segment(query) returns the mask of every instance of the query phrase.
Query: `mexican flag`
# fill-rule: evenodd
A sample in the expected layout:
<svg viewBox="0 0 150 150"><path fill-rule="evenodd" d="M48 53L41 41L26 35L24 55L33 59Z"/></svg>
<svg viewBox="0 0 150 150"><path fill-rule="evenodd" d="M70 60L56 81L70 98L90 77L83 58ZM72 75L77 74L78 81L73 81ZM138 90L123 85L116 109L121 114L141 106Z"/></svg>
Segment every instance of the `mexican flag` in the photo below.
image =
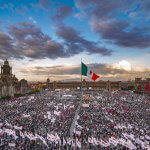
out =
<svg viewBox="0 0 150 150"><path fill-rule="evenodd" d="M90 76L91 79L95 81L95 80L99 78L100 76L95 73L94 73L90 70L89 69L82 61L81 66L81 71L82 75L86 76Z"/></svg>

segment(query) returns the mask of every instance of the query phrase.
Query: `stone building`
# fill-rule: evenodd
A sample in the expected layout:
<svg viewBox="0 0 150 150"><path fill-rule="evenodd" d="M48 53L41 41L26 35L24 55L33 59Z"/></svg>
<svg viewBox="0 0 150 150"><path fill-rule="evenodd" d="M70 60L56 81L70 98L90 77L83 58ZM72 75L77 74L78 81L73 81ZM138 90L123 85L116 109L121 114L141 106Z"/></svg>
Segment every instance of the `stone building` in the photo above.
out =
<svg viewBox="0 0 150 150"><path fill-rule="evenodd" d="M150 78L145 78L147 79L142 80L142 78L135 78L134 87L135 87L135 91L141 93L145 93L150 94Z"/></svg>
<svg viewBox="0 0 150 150"><path fill-rule="evenodd" d="M17 81L19 80L15 77L16 76L12 74L12 67L10 66L8 61L6 60L5 60L3 65L1 67L0 82L0 97L4 97L9 96L13 97L16 94L22 94L26 92L27 90L27 81L23 79L24 80Z"/></svg>
<svg viewBox="0 0 150 150"><path fill-rule="evenodd" d="M135 78L135 80L129 81L127 81L121 82L121 86L122 90L131 90L137 93L149 94L150 96L150 78L143 79L141 78Z"/></svg>
<svg viewBox="0 0 150 150"><path fill-rule="evenodd" d="M20 93L23 94L27 93L28 89L28 85L27 80L23 79L21 79L19 83L19 85Z"/></svg>
<svg viewBox="0 0 150 150"><path fill-rule="evenodd" d="M121 82L119 81L99 81L95 82L83 80L82 82L82 86L83 90L117 90L121 89ZM81 83L80 81L64 82L59 82L61 81L57 82L56 81L50 82L50 81L48 78L46 84L48 89L50 90L61 89L79 90L81 87Z"/></svg>

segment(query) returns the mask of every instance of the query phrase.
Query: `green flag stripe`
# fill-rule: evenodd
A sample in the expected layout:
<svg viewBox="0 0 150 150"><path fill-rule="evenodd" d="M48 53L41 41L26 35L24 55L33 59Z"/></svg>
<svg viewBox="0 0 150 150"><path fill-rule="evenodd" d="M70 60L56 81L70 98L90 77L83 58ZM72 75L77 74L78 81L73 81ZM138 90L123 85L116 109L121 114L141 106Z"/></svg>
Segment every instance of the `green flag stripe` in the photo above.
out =
<svg viewBox="0 0 150 150"><path fill-rule="evenodd" d="M87 76L88 68L84 63L82 63L81 70L82 75Z"/></svg>

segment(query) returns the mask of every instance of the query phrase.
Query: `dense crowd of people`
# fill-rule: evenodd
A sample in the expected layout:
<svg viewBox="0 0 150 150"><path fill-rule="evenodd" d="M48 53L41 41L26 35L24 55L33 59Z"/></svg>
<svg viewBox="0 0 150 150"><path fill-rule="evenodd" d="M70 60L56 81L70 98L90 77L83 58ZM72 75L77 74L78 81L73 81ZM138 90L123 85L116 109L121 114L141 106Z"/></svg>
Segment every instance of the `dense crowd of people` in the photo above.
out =
<svg viewBox="0 0 150 150"><path fill-rule="evenodd" d="M150 149L150 100L148 96L144 95L137 95L131 92L123 92L113 92L109 93L107 92L99 93L95 93L95 98L88 101L88 105L83 105L80 111L77 123L77 128L81 134L81 139L83 136L83 145L87 145L91 149L101 149L101 147L108 147L111 149L126 149L124 148L133 149Z"/></svg>
<svg viewBox="0 0 150 150"><path fill-rule="evenodd" d="M43 91L39 93L18 98L13 98L8 101L0 100L0 150L102 150L109 150L137 149L142 150L150 149L150 97L147 95L141 95L133 93L129 91L99 91L83 92L83 100L81 104L81 95L80 91L59 90L57 91ZM76 114L77 116L74 131L72 137L70 134L70 128ZM75 111L80 107L78 113Z"/></svg>

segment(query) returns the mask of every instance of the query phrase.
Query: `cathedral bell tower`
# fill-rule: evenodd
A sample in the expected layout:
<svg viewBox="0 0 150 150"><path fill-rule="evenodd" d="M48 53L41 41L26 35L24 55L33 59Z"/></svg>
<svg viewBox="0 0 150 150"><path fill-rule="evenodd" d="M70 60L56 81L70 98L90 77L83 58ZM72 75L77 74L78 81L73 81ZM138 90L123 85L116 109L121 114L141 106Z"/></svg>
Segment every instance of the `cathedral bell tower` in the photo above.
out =
<svg viewBox="0 0 150 150"><path fill-rule="evenodd" d="M12 76L12 67L10 67L9 63L6 59L4 62L4 64L5 65L1 66L1 76L3 77L6 76L4 77L8 76Z"/></svg>
<svg viewBox="0 0 150 150"><path fill-rule="evenodd" d="M5 65L1 66L1 77L2 85L3 85L1 90L2 92L2 96L5 96L3 97L8 96L14 96L14 87L12 79L13 79L12 76L13 78L12 73L12 67L10 67L9 63L6 59L4 62L4 64Z"/></svg>

